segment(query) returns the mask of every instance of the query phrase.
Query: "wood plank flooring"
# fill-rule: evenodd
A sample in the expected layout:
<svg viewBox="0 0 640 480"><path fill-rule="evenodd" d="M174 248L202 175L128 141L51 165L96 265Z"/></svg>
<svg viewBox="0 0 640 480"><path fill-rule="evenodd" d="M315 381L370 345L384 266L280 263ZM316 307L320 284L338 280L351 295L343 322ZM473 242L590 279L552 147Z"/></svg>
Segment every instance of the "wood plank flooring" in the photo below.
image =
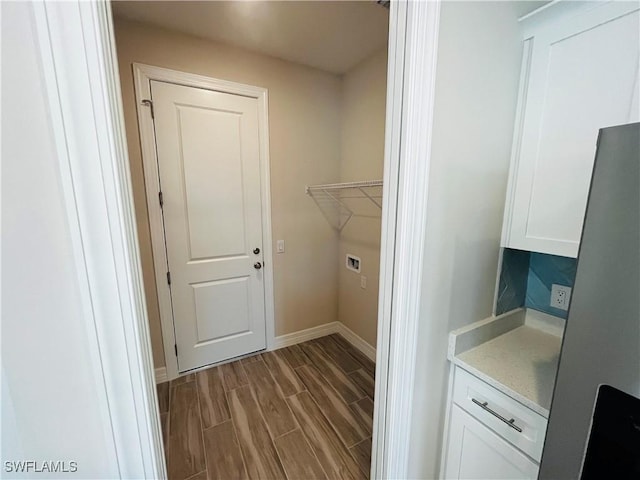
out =
<svg viewBox="0 0 640 480"><path fill-rule="evenodd" d="M191 374L157 386L169 480L259 479L263 480L368 479L370 467L375 365L337 333L329 336L270 352L260 354Z"/></svg>

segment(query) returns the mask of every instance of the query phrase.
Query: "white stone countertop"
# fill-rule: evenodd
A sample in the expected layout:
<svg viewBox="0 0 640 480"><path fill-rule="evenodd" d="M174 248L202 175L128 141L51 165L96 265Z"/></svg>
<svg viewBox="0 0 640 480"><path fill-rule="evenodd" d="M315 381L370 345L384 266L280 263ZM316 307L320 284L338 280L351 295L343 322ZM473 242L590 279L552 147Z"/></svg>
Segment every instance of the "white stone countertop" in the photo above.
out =
<svg viewBox="0 0 640 480"><path fill-rule="evenodd" d="M562 341L561 330L539 321L541 313L535 312L530 315L527 310L519 310L502 316L477 322L477 328L470 326L450 334L449 358L452 362L541 415L548 418ZM481 339L481 343L474 345L469 339L470 334ZM456 347L456 340L465 347L463 351ZM495 333L493 339L488 331ZM527 317L533 317L532 321L527 321Z"/></svg>

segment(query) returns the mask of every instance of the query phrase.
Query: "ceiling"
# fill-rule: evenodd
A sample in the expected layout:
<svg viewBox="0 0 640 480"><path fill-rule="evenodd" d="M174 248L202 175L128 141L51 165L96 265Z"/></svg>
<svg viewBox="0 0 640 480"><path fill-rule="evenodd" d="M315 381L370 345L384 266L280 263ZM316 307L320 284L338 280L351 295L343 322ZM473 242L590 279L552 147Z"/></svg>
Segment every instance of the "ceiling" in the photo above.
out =
<svg viewBox="0 0 640 480"><path fill-rule="evenodd" d="M306 1L302 2L256 1L117 1L111 3L115 16L146 23L250 50L338 74L344 73L365 59L386 46L388 33L388 11L373 0L363 1Z"/></svg>
<svg viewBox="0 0 640 480"><path fill-rule="evenodd" d="M514 7L518 17L523 16L544 5L551 2L548 0L542 1L536 0L518 0L514 2Z"/></svg>

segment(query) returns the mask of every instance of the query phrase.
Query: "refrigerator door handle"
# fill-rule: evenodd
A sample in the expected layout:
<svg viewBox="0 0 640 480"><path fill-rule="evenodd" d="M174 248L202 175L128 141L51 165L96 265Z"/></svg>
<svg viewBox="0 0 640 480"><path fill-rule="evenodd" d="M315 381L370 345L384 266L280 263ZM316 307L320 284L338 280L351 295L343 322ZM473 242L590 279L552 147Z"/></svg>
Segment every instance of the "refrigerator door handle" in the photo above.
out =
<svg viewBox="0 0 640 480"><path fill-rule="evenodd" d="M481 408L497 418L508 425L512 428L520 433L524 431L519 427L515 424L515 419L512 418L508 420L504 417L487 406L489 405L487 401L482 402L474 398L471 398L472 402L481 407Z"/></svg>

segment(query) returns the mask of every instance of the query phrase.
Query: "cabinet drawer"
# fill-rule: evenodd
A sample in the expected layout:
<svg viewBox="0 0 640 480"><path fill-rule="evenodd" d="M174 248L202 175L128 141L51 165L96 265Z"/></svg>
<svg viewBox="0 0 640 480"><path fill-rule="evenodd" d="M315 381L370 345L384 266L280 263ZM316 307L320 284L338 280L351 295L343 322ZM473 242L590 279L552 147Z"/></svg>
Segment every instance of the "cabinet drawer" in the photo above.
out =
<svg viewBox="0 0 640 480"><path fill-rule="evenodd" d="M453 402L462 408L536 461L540 461L546 432L547 420L523 405L474 376L456 366L455 372L453 398Z"/></svg>

